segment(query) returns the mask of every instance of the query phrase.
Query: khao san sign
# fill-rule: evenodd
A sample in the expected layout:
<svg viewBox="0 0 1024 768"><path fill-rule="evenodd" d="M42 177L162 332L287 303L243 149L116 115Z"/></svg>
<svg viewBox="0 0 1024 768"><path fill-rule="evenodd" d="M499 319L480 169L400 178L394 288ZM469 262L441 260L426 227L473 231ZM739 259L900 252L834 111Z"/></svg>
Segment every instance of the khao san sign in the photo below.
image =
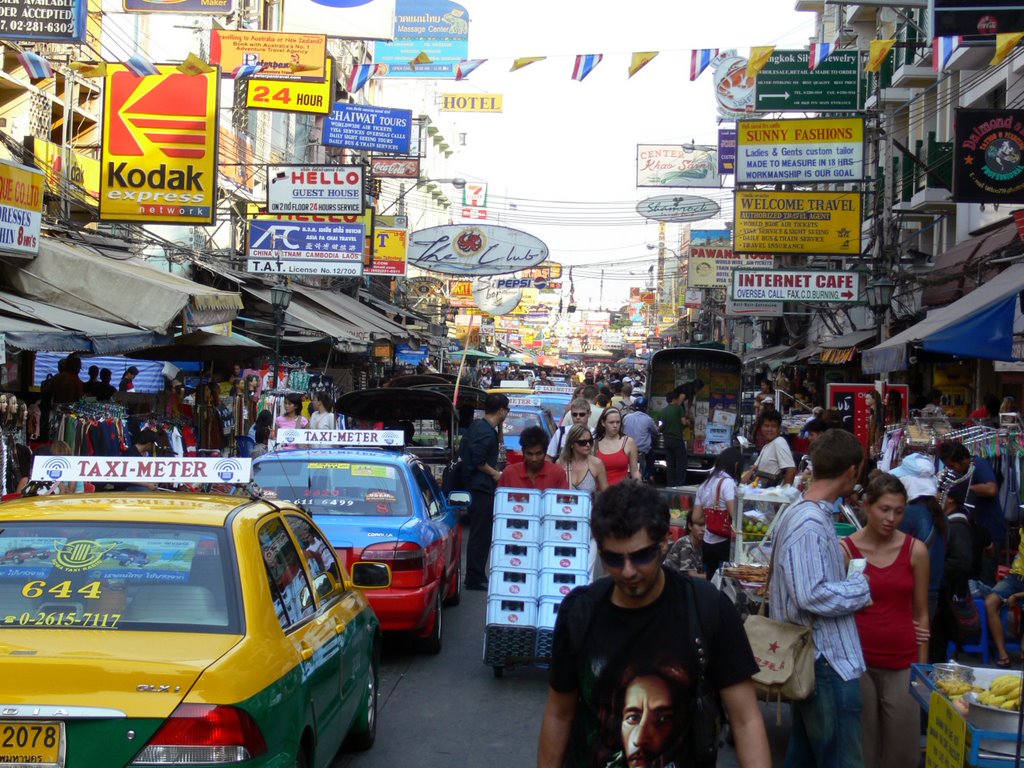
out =
<svg viewBox="0 0 1024 768"><path fill-rule="evenodd" d="M549 257L549 249L539 238L519 230L491 225L444 225L416 231L409 236L407 265L431 272L463 276L482 276L507 274L539 265Z"/></svg>

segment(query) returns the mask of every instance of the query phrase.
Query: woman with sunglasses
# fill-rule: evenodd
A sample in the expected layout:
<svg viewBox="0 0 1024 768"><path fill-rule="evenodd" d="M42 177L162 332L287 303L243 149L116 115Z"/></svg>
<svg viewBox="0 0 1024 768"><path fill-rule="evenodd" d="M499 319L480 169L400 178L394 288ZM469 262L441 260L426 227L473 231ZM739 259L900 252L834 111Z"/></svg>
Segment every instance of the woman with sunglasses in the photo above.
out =
<svg viewBox="0 0 1024 768"><path fill-rule="evenodd" d="M593 456L594 439L590 430L585 424L576 424L567 433L565 443L558 461L565 471L570 489L592 492L605 490L608 486L607 472L604 464L597 458Z"/></svg>
<svg viewBox="0 0 1024 768"><path fill-rule="evenodd" d="M609 485L615 485L629 477L635 480L641 480L638 458L638 451L635 441L630 437L622 434L622 413L616 406L605 409L599 418L596 432L598 439L595 448L595 453L600 461L605 465Z"/></svg>

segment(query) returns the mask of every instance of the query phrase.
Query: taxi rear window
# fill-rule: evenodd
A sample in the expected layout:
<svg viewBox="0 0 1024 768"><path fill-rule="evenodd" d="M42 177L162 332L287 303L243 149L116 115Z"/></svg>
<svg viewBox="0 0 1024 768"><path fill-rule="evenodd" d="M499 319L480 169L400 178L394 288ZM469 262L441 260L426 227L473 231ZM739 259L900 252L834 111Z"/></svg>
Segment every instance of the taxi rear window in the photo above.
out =
<svg viewBox="0 0 1024 768"><path fill-rule="evenodd" d="M320 459L307 461L280 459L270 459L257 462L253 468L255 481L267 498L295 503L314 515L351 516L408 516L410 512L408 490L404 471L395 465L359 460L353 461Z"/></svg>
<svg viewBox="0 0 1024 768"><path fill-rule="evenodd" d="M239 633L240 622L226 566L226 542L223 530L179 525L137 525L130 523L66 522L15 522L0 529L0 628L88 629L110 631L171 631Z"/></svg>

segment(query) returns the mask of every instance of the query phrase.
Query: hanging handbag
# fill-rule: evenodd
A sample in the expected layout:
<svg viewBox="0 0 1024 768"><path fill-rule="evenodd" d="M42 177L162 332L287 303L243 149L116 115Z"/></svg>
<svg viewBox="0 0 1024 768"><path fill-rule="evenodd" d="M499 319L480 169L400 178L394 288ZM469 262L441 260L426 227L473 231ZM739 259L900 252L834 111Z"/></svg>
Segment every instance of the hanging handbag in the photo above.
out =
<svg viewBox="0 0 1024 768"><path fill-rule="evenodd" d="M704 509L706 530L716 535L732 539L734 535L732 523L732 517L727 507L721 503L721 488L724 478L720 478L716 489L714 506Z"/></svg>

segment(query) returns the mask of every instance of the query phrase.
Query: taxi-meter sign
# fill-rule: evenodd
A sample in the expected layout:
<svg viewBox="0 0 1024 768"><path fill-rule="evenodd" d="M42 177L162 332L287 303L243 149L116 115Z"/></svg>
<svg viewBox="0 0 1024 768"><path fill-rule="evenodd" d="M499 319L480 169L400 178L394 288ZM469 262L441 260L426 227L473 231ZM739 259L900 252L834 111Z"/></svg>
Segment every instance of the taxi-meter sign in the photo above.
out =
<svg viewBox="0 0 1024 768"><path fill-rule="evenodd" d="M178 459L138 457L76 457L40 456L33 461L31 479L35 482L76 482L133 483L248 483L251 478L251 460L230 458L184 458Z"/></svg>
<svg viewBox="0 0 1024 768"><path fill-rule="evenodd" d="M730 298L736 301L790 301L820 303L859 303L861 291L861 273L850 271L845 272L806 270L734 270Z"/></svg>

